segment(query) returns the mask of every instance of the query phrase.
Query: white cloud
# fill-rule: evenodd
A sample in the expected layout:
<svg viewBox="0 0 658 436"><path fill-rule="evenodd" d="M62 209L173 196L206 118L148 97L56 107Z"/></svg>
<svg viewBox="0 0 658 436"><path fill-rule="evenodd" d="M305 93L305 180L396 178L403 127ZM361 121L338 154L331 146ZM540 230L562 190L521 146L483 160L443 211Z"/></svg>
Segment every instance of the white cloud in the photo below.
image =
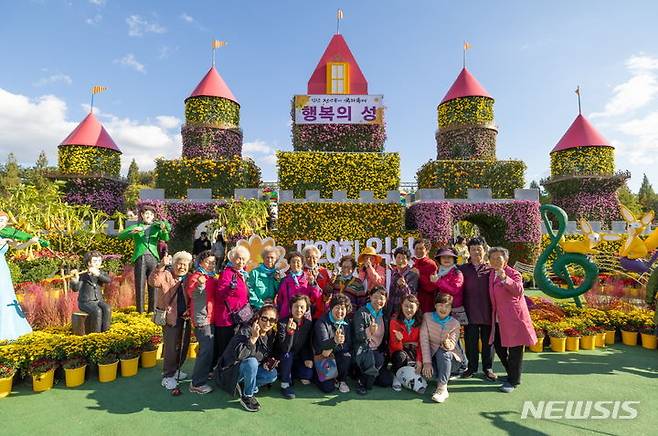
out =
<svg viewBox="0 0 658 436"><path fill-rule="evenodd" d="M248 142L243 144L243 152L249 154L263 154L272 152L272 148L265 143L264 141L260 140L256 140L252 142Z"/></svg>
<svg viewBox="0 0 658 436"><path fill-rule="evenodd" d="M160 116L157 116L156 119L158 122L159 126L163 128L164 129L172 129L176 128L180 125L181 121L180 119L174 116L169 116L164 115Z"/></svg>
<svg viewBox="0 0 658 436"><path fill-rule="evenodd" d="M86 24L91 25L95 25L99 24L102 20L102 15L100 14L96 14L95 16L91 18L87 18L85 21Z"/></svg>
<svg viewBox="0 0 658 436"><path fill-rule="evenodd" d="M59 82L63 83L67 85L71 85L72 81L71 77L65 74L60 73L56 73L51 75L47 77L44 77L33 83L33 86L39 87L47 85L54 84Z"/></svg>
<svg viewBox="0 0 658 436"><path fill-rule="evenodd" d="M126 18L126 22L129 28L128 35L130 36L137 37L142 36L146 33L162 33L166 32L166 28L155 22L150 22L146 20L139 15L132 15Z"/></svg>
<svg viewBox="0 0 658 436"><path fill-rule="evenodd" d="M244 143L242 148L243 152L243 156L252 158L255 162L262 170L263 178L268 180L276 178L276 163L277 161L275 151L275 147L269 145L264 141L258 139L254 141Z"/></svg>
<svg viewBox="0 0 658 436"><path fill-rule="evenodd" d="M97 6L104 6L106 4L106 0L89 0L89 3L93 4Z"/></svg>
<svg viewBox="0 0 658 436"><path fill-rule="evenodd" d="M188 23L192 23L195 22L195 19L191 16L184 12L180 15L180 18L184 21Z"/></svg>
<svg viewBox="0 0 658 436"><path fill-rule="evenodd" d="M636 55L631 57L626 61L625 65L631 74L631 77L625 82L618 85L613 88L613 96L606 104L603 112L598 112L591 115L592 118L603 117L609 117L629 114L647 105L658 93L658 59L645 55Z"/></svg>
<svg viewBox="0 0 658 436"><path fill-rule="evenodd" d="M146 70L144 65L137 60L134 54L130 53L119 59L115 59L114 62L133 69L143 74L146 74Z"/></svg>
<svg viewBox="0 0 658 436"><path fill-rule="evenodd" d="M52 95L46 95L34 98L12 93L0 87L0 148L1 152L0 161L4 162L7 154L14 153L19 163L29 165L33 164L41 150L45 151L51 164L57 165L57 147L62 141L79 123L83 117L70 121L66 101ZM162 126L163 121L169 127L175 117L163 115L151 117L158 122L144 122L116 116L95 108L94 111L123 153L122 158L122 174L126 173L131 160L135 158L141 169L152 169L155 165L155 157L162 156L170 159L180 157L182 146L180 132L172 132ZM88 105L81 106L88 111Z"/></svg>

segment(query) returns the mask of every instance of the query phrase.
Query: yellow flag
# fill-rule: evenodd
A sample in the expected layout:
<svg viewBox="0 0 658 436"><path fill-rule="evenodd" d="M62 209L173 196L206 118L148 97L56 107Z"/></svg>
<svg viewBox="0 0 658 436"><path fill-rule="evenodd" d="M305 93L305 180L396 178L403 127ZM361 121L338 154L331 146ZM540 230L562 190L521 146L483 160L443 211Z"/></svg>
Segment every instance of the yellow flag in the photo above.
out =
<svg viewBox="0 0 658 436"><path fill-rule="evenodd" d="M471 48L471 44L467 41L464 41L464 45L463 46L464 50L467 50Z"/></svg>
<svg viewBox="0 0 658 436"><path fill-rule="evenodd" d="M344 14L342 9L338 9L337 12L337 18L338 20L342 20L344 18Z"/></svg>
<svg viewBox="0 0 658 436"><path fill-rule="evenodd" d="M103 86L96 85L91 88L91 93L93 94L97 94L106 91L108 88L104 86Z"/></svg>
<svg viewBox="0 0 658 436"><path fill-rule="evenodd" d="M222 47L228 44L227 43L226 41L213 40L212 43L212 48L214 49Z"/></svg>

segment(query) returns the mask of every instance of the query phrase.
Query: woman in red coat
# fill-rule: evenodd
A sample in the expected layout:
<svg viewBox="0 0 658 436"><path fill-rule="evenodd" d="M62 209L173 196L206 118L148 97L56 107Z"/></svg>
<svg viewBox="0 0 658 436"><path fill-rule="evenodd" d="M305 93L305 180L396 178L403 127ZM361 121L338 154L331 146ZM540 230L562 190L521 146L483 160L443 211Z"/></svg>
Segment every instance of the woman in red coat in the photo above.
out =
<svg viewBox="0 0 658 436"><path fill-rule="evenodd" d="M435 294L444 293L451 295L453 299L451 315L460 322L461 325L466 325L468 321L463 305L463 299L464 277L462 272L458 269L456 264L458 257L455 251L451 248L442 248L437 253L435 257L439 264L438 272L429 279L435 286Z"/></svg>
<svg viewBox="0 0 658 436"><path fill-rule="evenodd" d="M389 337L389 351L392 364L392 372L394 376L392 388L396 391L401 391L401 382L396 375L398 370L405 366L414 366L417 374L420 374L422 367L422 354L420 346L420 328L423 316L420 310L420 305L416 296L412 294L408 294L403 297L396 317L391 318L390 322Z"/></svg>
<svg viewBox="0 0 658 436"><path fill-rule="evenodd" d="M322 292L322 297L316 300L312 300L313 308L312 316L313 320L320 318L327 310L329 299L331 298L333 287L331 273L327 268L319 265L320 251L315 245L306 245L302 251L304 263L304 272L308 280L316 283Z"/></svg>
<svg viewBox="0 0 658 436"><path fill-rule="evenodd" d="M419 276L418 280L417 293L420 304L420 309L422 313L431 312L435 311L434 307L435 285L430 281L430 277L436 273L437 269L436 263L427 256L431 247L429 242L421 239L414 242L414 251L415 257L413 261L413 270Z"/></svg>
<svg viewBox="0 0 658 436"><path fill-rule="evenodd" d="M507 265L509 254L507 249L500 247L494 247L489 250L489 259L491 267L489 292L492 304L492 331L489 342L494 344L495 350L508 375L507 380L499 389L506 393L512 392L520 383L524 345L530 346L535 344L537 340L525 299L521 274Z"/></svg>

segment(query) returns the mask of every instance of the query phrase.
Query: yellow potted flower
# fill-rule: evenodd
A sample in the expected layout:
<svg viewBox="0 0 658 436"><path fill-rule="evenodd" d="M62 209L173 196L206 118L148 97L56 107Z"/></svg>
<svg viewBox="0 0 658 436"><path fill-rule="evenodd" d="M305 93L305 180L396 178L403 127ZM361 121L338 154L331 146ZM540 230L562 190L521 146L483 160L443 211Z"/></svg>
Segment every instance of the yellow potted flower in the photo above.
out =
<svg viewBox="0 0 658 436"><path fill-rule="evenodd" d="M578 329L572 327L565 330L564 332L566 335L566 342L565 347L567 351L579 351L579 345L581 333Z"/></svg>
<svg viewBox="0 0 658 436"><path fill-rule="evenodd" d="M65 383L67 387L71 388L79 386L83 384L85 380L85 375L87 364L86 360L83 356L75 355L68 358L62 362L62 366L65 372Z"/></svg>
<svg viewBox="0 0 658 436"><path fill-rule="evenodd" d="M119 361L116 354L112 352L106 352L98 361L98 376L99 382L103 383L110 382L116 380Z"/></svg>
<svg viewBox="0 0 658 436"><path fill-rule="evenodd" d="M17 366L14 362L7 360L3 359L0 363L0 398L3 398L9 395L11 392L13 384L13 378L17 370Z"/></svg>
<svg viewBox="0 0 658 436"><path fill-rule="evenodd" d="M51 358L46 357L31 361L28 367L28 373L32 376L33 384L33 392L42 392L50 389L53 387L54 379L54 372L58 365L57 361Z"/></svg>
<svg viewBox="0 0 658 436"><path fill-rule="evenodd" d="M650 349L658 349L658 338L656 330L656 326L653 320L649 320L640 330L642 345L643 348Z"/></svg>
<svg viewBox="0 0 658 436"><path fill-rule="evenodd" d="M590 327L585 327L582 331L582 335L580 339L580 348L583 350L595 350L595 331L592 326L588 326Z"/></svg>
<svg viewBox="0 0 658 436"><path fill-rule="evenodd" d="M120 359L121 377L131 377L136 375L138 371L138 367L139 357L141 353L140 349L135 347L131 347L123 351L120 355Z"/></svg>
<svg viewBox="0 0 658 436"><path fill-rule="evenodd" d="M141 366L144 368L150 368L155 367L157 363L157 358L156 360L159 345L160 345L162 340L161 336L154 335L143 345L141 355Z"/></svg>
<svg viewBox="0 0 658 436"><path fill-rule="evenodd" d="M550 340L550 347L553 352L564 352L566 348L566 342L567 336L563 330L557 324L552 327L548 329L548 333Z"/></svg>

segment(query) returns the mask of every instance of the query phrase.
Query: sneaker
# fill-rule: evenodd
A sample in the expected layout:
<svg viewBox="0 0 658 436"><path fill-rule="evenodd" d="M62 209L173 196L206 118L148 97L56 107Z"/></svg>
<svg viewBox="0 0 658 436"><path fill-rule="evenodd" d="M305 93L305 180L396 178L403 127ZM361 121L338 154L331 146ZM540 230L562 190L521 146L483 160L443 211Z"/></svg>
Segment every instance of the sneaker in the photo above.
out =
<svg viewBox="0 0 658 436"><path fill-rule="evenodd" d="M192 393L203 394L207 394L213 391L212 387L206 384L201 386L195 386L192 384L190 384L189 391Z"/></svg>
<svg viewBox="0 0 658 436"><path fill-rule="evenodd" d="M504 382L499 388L500 391L506 393L510 393L514 391L515 390L515 386L507 382Z"/></svg>
<svg viewBox="0 0 658 436"><path fill-rule="evenodd" d="M256 398L252 396L251 397L241 396L240 399L240 403L243 407L246 410L250 412L256 412L260 410L260 405Z"/></svg>
<svg viewBox="0 0 658 436"><path fill-rule="evenodd" d="M293 399L296 397L293 389L292 386L289 386L285 388L281 387L281 392L284 398L289 399Z"/></svg>
<svg viewBox="0 0 658 436"><path fill-rule="evenodd" d="M307 379L300 379L301 384L304 385L310 385L311 383L311 381Z"/></svg>
<svg viewBox="0 0 658 436"><path fill-rule="evenodd" d="M340 393L349 393L350 391L350 389L346 382L342 381L341 382L337 382L337 387Z"/></svg>
<svg viewBox="0 0 658 436"><path fill-rule="evenodd" d="M366 395L368 391L367 392L367 388L360 383L357 385L356 392L359 395Z"/></svg>
<svg viewBox="0 0 658 436"><path fill-rule="evenodd" d="M474 373L473 371L467 370L461 375L462 380L463 379L468 379L473 377Z"/></svg>
<svg viewBox="0 0 658 436"><path fill-rule="evenodd" d="M174 377L164 377L161 382L162 386L169 390L176 388L178 383Z"/></svg>
<svg viewBox="0 0 658 436"><path fill-rule="evenodd" d="M188 374L180 370L171 377L175 379L178 375L178 379L180 380L184 380L188 379L189 375Z"/></svg>
<svg viewBox="0 0 658 436"><path fill-rule="evenodd" d="M498 376L490 369L484 371L484 375L487 380L494 382L498 380Z"/></svg>
<svg viewBox="0 0 658 436"><path fill-rule="evenodd" d="M392 388L395 392L399 392L403 389L402 388L400 380L396 377L395 376L392 384Z"/></svg>
<svg viewBox="0 0 658 436"><path fill-rule="evenodd" d="M448 390L446 389L441 390L441 392L437 387L437 389L432 396L432 400L438 403L443 403L449 396Z"/></svg>
<svg viewBox="0 0 658 436"><path fill-rule="evenodd" d="M454 374L456 375L451 375L448 379L452 381L457 380L461 378L461 375L459 374Z"/></svg>

